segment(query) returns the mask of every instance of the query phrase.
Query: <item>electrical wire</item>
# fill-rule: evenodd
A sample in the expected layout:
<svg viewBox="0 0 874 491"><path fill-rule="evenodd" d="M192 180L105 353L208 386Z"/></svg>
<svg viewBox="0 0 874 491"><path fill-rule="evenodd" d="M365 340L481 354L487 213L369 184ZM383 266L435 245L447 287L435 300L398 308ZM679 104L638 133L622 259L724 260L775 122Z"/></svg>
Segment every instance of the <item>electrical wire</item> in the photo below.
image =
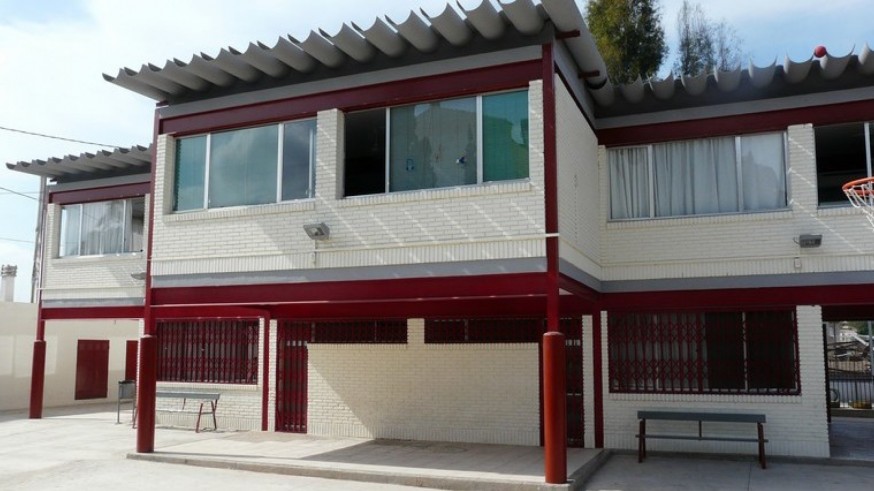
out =
<svg viewBox="0 0 874 491"><path fill-rule="evenodd" d="M80 140L35 132L8 127L0 126L0 130L40 137L58 140L76 143L80 143L85 144L111 148L120 148L120 146Z"/></svg>
<svg viewBox="0 0 874 491"><path fill-rule="evenodd" d="M10 238L0 237L0 241L4 241L22 243L33 244L34 242L35 241L31 241L19 239L14 239Z"/></svg>
<svg viewBox="0 0 874 491"><path fill-rule="evenodd" d="M33 196L32 196L16 191L0 186L0 190L7 191L8 193L23 197L34 200L35 201L39 201L39 199Z"/></svg>

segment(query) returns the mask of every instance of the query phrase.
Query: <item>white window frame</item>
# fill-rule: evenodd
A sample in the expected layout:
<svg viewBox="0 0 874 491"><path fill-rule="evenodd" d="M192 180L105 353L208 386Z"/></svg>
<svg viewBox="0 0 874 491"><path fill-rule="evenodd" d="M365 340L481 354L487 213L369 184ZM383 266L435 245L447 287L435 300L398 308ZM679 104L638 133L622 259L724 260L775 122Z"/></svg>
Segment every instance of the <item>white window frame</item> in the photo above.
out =
<svg viewBox="0 0 874 491"><path fill-rule="evenodd" d="M250 126L234 128L222 131L188 135L178 138L176 142L190 138L205 136L205 154L203 199L201 208L182 210L172 210L172 213L184 213L197 212L212 209L223 209L256 206L260 206L312 199L315 197L315 180L316 150L317 118L303 118L265 125ZM274 202L254 205L250 204L245 204L220 207L209 207L209 188L211 169L211 138L213 134L230 132L254 128L263 128L271 126L278 126L277 134L276 189ZM287 200L282 199L283 158L284 154L284 125L308 121L316 122L316 131L311 134L309 147L308 196L301 198L295 198ZM174 179L173 186L173 197L177 192L177 183Z"/></svg>
<svg viewBox="0 0 874 491"><path fill-rule="evenodd" d="M608 221L615 222L685 218L721 215L765 213L783 211L789 209L791 200L788 167L788 139L786 131L769 131L762 132L733 135L734 141L736 176L738 184L737 196L740 210L736 211L717 213L676 215L656 216L654 162L654 146L662 142L611 147L607 149L608 152L619 149L646 148L649 197L649 217L617 218L612 218L612 208L608 207ZM783 158L782 162L785 191L784 206L765 210L749 210L745 209L742 183L743 179L741 147L741 138L769 134L781 134L783 147ZM612 167L606 161L608 182L607 191L611 192ZM731 135L721 135L707 138L724 138ZM706 138L679 140L677 141L692 141Z"/></svg>

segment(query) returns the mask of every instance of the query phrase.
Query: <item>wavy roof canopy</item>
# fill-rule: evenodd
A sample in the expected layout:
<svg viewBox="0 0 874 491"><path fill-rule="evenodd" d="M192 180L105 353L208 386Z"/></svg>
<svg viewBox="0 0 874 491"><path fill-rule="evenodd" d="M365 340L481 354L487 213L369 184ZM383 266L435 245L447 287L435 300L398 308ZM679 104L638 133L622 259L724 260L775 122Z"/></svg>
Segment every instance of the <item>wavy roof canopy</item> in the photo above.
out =
<svg viewBox="0 0 874 491"><path fill-rule="evenodd" d="M573 0L543 0L537 5L531 0L500 1L497 8L490 0L483 0L476 8L466 9L459 3L457 10L448 4L439 15L411 12L403 22L378 17L370 27L362 28L355 24L343 24L334 35L321 29L311 31L303 41L289 36L280 37L272 47L260 42L250 43L244 51L232 48L222 49L215 57L206 54L194 55L188 63L175 59L166 61L162 67L147 63L138 70L123 68L114 76L103 74L106 80L155 100L171 102L194 98L209 91L251 86L282 80L287 83L297 77L313 75L351 66L363 70L379 61L382 67L407 63L401 59L408 54L434 54L438 49L450 50L460 56L485 43L492 43L497 50L498 41L536 36L553 29L563 32L579 31L581 35L563 40L581 71L595 74L588 81L598 87L606 81L606 67L585 24L582 15Z"/></svg>
<svg viewBox="0 0 874 491"><path fill-rule="evenodd" d="M6 163L8 169L54 179L60 181L74 181L83 178L93 178L99 175L126 175L150 172L152 155L152 147L134 146L130 148L117 148L111 151L106 150L95 153L83 153L79 155L70 155L60 158L51 158L44 160L21 161L16 163Z"/></svg>

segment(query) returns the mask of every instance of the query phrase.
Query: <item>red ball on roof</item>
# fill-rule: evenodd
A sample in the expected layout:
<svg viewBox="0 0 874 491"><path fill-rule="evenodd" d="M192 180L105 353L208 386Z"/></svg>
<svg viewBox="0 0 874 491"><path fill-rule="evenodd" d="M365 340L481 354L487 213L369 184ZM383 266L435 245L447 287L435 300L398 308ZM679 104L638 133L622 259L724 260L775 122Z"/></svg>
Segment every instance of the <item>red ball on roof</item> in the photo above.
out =
<svg viewBox="0 0 874 491"><path fill-rule="evenodd" d="M821 45L819 45L814 48L814 54L818 59L827 55L827 51L825 47Z"/></svg>

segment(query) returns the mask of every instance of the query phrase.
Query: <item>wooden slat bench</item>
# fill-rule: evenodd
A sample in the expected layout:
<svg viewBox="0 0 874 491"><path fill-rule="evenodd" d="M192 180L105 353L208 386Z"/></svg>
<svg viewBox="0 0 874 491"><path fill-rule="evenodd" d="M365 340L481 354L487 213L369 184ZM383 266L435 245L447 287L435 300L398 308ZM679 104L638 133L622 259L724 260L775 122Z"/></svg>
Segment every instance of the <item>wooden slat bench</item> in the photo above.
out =
<svg viewBox="0 0 874 491"><path fill-rule="evenodd" d="M218 401L220 397L220 393L185 392L177 391L156 391L156 399L181 399L181 407L177 408L161 408L155 410L160 412L197 414L197 418L195 431L199 432L200 422L203 414L211 414L214 423L213 430L217 430L216 410ZM200 402L196 410L194 407L186 409L186 404L189 399Z"/></svg>
<svg viewBox="0 0 874 491"><path fill-rule="evenodd" d="M763 414L714 412L676 411L638 411L639 427L639 434L635 435L639 439L638 454L638 461L642 462L646 457L646 439L666 439L706 441L747 442L757 442L759 461L762 469L766 469L766 461L764 444L769 440L764 438L764 430L763 426L767 417ZM703 422L740 423L755 423L757 427L757 437L735 437L707 436L703 434ZM698 421L698 435L658 434L646 434L646 420L675 421Z"/></svg>

